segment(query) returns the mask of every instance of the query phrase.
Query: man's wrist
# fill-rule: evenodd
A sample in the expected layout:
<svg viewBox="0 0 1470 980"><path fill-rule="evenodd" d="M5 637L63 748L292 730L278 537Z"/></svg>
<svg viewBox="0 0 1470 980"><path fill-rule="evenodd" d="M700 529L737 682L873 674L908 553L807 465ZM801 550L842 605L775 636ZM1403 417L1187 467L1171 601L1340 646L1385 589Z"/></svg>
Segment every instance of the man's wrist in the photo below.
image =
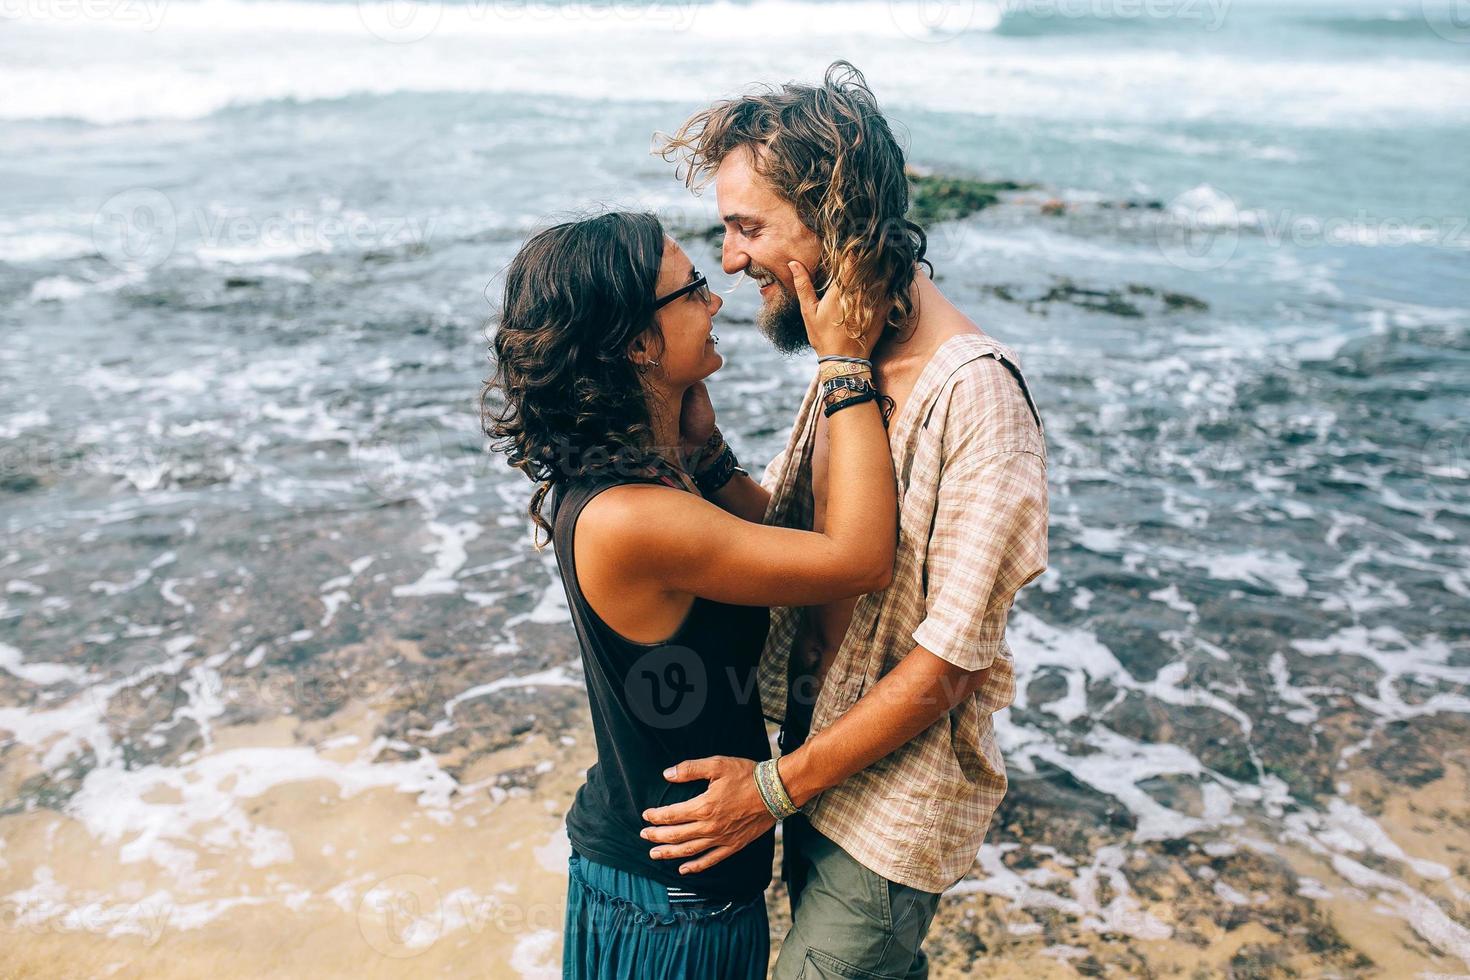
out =
<svg viewBox="0 0 1470 980"><path fill-rule="evenodd" d="M803 808L825 788L816 784L809 764L811 756L808 742L792 752L780 756L777 760L777 772L792 802L799 808Z"/></svg>

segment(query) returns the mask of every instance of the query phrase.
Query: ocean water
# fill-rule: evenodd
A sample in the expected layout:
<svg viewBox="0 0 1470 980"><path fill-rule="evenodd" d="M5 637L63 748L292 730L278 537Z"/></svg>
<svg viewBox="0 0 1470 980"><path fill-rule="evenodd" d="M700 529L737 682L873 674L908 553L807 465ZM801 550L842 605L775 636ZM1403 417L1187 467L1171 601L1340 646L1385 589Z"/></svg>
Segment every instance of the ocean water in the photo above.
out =
<svg viewBox="0 0 1470 980"><path fill-rule="evenodd" d="M333 3L197 0L76 5L30 0L0 10L0 583L0 823L49 808L160 868L193 929L274 897L262 891L215 902L191 855L238 849L258 868L290 862L290 843L251 822L239 802L274 785L325 778L346 793L385 786L454 822L455 800L485 792L450 755L577 730L581 678L553 564L531 547L527 482L485 451L475 410L500 272L531 229L598 205L656 209L706 272L717 273L713 193L691 196L649 147L697 107L756 82L814 78L837 56L863 69L923 171L1034 184L984 211L929 229L940 284L986 330L1018 350L1049 430L1052 489L1051 570L1018 600L1010 631L1019 673L1018 703L997 723L1016 789L963 891L1062 912L1092 932L1154 940L1177 932L1130 893L1124 855L1190 841L1219 855L1290 846L1334 868L1336 878L1294 882L1314 902L1366 896L1456 972L1470 967L1470 858L1416 858L1347 785L1362 772L1432 782L1470 710L1470 25L1452 3L809 2ZM770 351L750 324L758 300L751 285L717 275L726 366L712 384L722 426L744 461L761 466L783 445L807 369ZM227 727L284 716L317 720L362 703L382 711L373 740L345 762L300 745L242 757L214 751ZM24 922L44 922L67 902L67 882L36 874L0 845L0 892ZM1015 869L1017 848L1060 850L1084 870L1064 889ZM534 973L551 933L524 936L517 971ZM1253 900L1219 881L1219 908Z"/></svg>

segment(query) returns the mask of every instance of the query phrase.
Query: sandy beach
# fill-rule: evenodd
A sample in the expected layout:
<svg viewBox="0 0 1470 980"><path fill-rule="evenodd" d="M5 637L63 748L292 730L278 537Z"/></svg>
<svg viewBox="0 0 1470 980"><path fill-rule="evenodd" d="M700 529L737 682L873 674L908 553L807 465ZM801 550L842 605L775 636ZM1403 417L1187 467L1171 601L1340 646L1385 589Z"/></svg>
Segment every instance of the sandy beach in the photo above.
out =
<svg viewBox="0 0 1470 980"><path fill-rule="evenodd" d="M558 976L567 845L561 817L592 758L581 693L526 686L524 693L566 701L565 728L495 749L478 736L394 777L363 779L363 759L398 755L381 733L385 717L361 702L311 721L288 718L214 728L212 746L160 775L145 768L130 775L135 785L83 819L45 809L0 817L0 887L5 891L6 977ZM1428 977L1464 973L1470 911L1470 771L1465 724L1430 718L1411 736L1375 738L1362 753L1395 755L1394 778L1372 771L1344 774L1343 802L1334 813L1297 812L1288 832L1244 820L1227 832L1144 844L1045 780L1016 783L970 876L946 896L928 943L936 977L1209 976ZM775 942L789 923L780 883L768 893ZM452 788L439 789L429 772L454 773Z"/></svg>

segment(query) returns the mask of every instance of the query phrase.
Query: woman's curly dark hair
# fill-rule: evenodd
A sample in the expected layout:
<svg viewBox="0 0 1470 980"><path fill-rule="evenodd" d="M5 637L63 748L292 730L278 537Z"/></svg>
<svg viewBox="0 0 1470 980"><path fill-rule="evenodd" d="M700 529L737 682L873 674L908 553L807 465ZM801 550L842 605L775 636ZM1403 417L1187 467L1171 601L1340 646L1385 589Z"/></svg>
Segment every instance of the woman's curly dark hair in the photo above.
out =
<svg viewBox="0 0 1470 980"><path fill-rule="evenodd" d="M540 512L547 493L558 483L604 470L651 473L658 463L644 387L629 353L631 342L649 330L655 359L661 355L663 339L655 318L654 301L666 236L659 218L648 213L611 212L594 217L561 223L537 233L525 243L506 270L502 307L491 347L494 373L481 390L481 423L495 451L506 453L510 465L540 484L527 511L535 525L549 536L553 528Z"/></svg>

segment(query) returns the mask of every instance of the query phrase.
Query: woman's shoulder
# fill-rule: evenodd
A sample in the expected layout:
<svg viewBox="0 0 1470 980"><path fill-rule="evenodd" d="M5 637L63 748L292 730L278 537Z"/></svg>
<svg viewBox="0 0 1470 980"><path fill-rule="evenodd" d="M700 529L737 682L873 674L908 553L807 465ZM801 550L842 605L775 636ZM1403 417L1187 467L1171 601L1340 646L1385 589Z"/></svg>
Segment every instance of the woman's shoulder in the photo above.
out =
<svg viewBox="0 0 1470 980"><path fill-rule="evenodd" d="M660 520L676 516L689 493L683 489L672 487L655 477L602 475L579 477L567 483L565 501L575 502L577 534L581 537L594 536L609 545L624 543L635 547Z"/></svg>

